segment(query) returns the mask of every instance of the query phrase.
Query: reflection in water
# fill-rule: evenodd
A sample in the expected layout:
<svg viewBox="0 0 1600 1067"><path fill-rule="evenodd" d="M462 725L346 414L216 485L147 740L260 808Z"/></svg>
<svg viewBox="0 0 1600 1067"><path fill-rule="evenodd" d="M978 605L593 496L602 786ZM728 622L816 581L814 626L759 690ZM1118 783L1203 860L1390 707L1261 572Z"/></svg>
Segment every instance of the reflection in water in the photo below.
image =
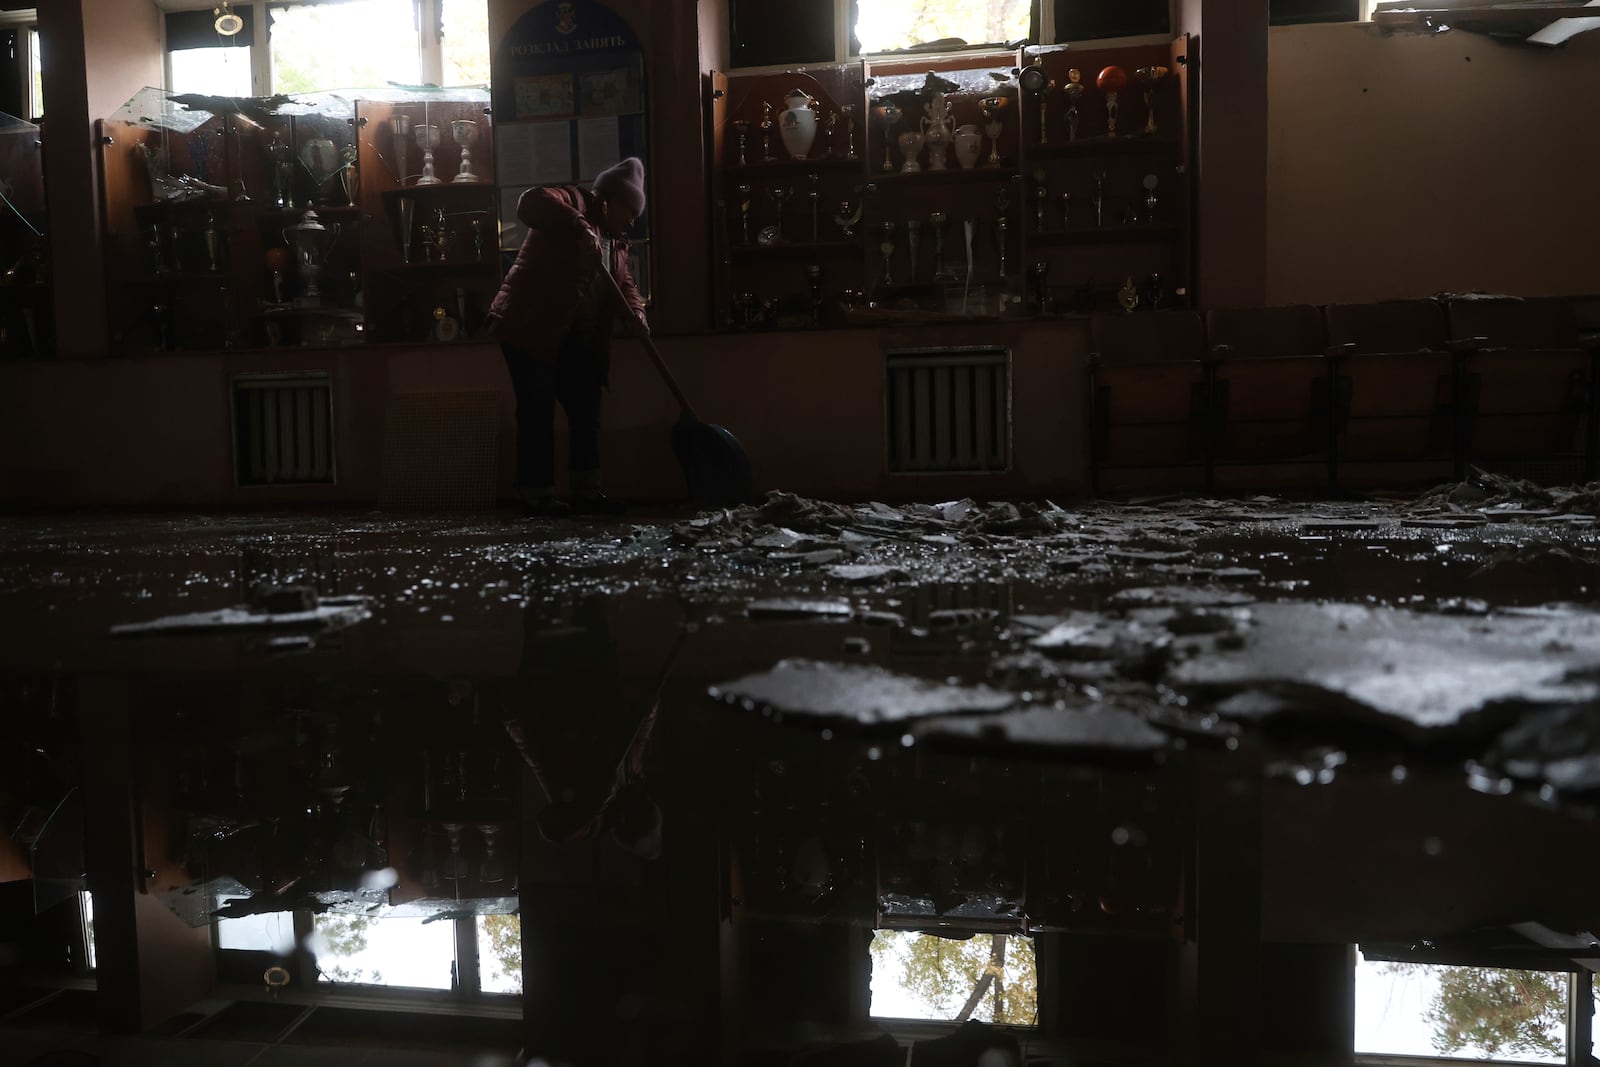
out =
<svg viewBox="0 0 1600 1067"><path fill-rule="evenodd" d="M1357 970L1356 1051L1377 1054L1432 1055L1471 1060L1490 1059L1523 1063L1566 1063L1569 1014L1569 976L1559 973L1499 968L1382 963L1360 958Z"/></svg>
<svg viewBox="0 0 1600 1067"><path fill-rule="evenodd" d="M0 596L28 626L2 651L0 808L10 828L42 828L70 793L83 842L9 834L0 869L94 891L102 1003L130 1003L122 1028L260 1043L354 1041L439 1055L535 1053L576 1063L905 1063L974 1063L980 1053L1146 1064L1386 1053L1562 1057L1568 989L1587 990L1596 912L1600 617L1581 604L1600 573L1590 531L1382 527L1260 505L1083 514L1018 536L1009 518L975 534L951 520L931 533L890 508L762 539L732 525L559 528L528 545L495 528L350 522L284 536L212 530L124 553L126 530L83 531L45 564L23 549L0 555ZM243 631L109 639L110 624L230 607L265 582L366 599L371 617L275 644ZM76 891L36 918L32 887L0 879L0 940L9 977L61 981ZM373 1004L447 1006L428 1032ZM201 998L237 1004L202 1024L190 1015ZM289 976L275 1000L261 989L269 965ZM49 1015L29 1008L12 1027L44 1028Z"/></svg>
<svg viewBox="0 0 1600 1067"><path fill-rule="evenodd" d="M1031 939L1023 935L999 933L972 936L962 939L902 930L877 930L872 939L872 999L870 1013L873 1018L964 1021L968 1019L1017 1026L1036 1027L1038 1015L1036 962Z"/></svg>

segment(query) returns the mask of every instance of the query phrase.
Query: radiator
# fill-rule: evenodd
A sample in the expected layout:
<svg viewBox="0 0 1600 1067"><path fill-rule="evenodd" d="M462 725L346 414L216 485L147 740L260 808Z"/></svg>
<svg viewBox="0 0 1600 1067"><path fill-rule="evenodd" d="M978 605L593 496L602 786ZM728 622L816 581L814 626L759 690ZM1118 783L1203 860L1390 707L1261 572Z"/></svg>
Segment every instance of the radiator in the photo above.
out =
<svg viewBox="0 0 1600 1067"><path fill-rule="evenodd" d="M1010 469L1011 428L1010 353L1005 348L981 347L889 351L886 358L886 414L888 471L894 473L1004 472Z"/></svg>
<svg viewBox="0 0 1600 1067"><path fill-rule="evenodd" d="M331 378L325 371L299 373L238 375L233 380L232 397L236 482L241 487L319 484L330 484L336 481Z"/></svg>

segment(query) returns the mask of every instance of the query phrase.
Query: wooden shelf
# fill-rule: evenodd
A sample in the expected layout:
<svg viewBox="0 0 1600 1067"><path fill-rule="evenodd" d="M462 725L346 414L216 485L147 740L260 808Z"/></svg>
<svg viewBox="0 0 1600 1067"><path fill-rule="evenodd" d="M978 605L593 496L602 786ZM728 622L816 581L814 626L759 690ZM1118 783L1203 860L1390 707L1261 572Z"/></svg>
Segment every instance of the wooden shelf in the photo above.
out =
<svg viewBox="0 0 1600 1067"><path fill-rule="evenodd" d="M863 248L859 240L839 240L835 241L787 241L765 246L757 245L737 245L732 248L732 254L737 257L764 258L805 258L811 256L859 255Z"/></svg>
<svg viewBox="0 0 1600 1067"><path fill-rule="evenodd" d="M895 187L920 184L928 185L1005 183L1019 180L1019 172L1012 166L986 167L981 165L973 168L948 167L943 170L930 170L925 167L920 171L912 172L878 172L867 179L869 183Z"/></svg>
<svg viewBox="0 0 1600 1067"><path fill-rule="evenodd" d="M368 272L373 275L395 275L431 273L436 274L455 272L498 271L498 265L495 260L486 258L481 260L453 260L405 263L384 267L373 268Z"/></svg>
<svg viewBox="0 0 1600 1067"><path fill-rule="evenodd" d="M759 161L749 162L744 165L730 165L723 170L729 177L757 177L763 175L804 173L809 171L838 172L842 171L859 172L863 169L864 161L859 157L852 159L829 157L820 157L801 160L777 159L765 162ZM759 145L754 145L755 150L759 151Z"/></svg>
<svg viewBox="0 0 1600 1067"><path fill-rule="evenodd" d="M425 185L412 185L382 190L382 196L387 199L403 196L413 196L430 197L475 192L495 193L497 186L488 181L469 182L457 183L446 180L435 184Z"/></svg>
<svg viewBox="0 0 1600 1067"><path fill-rule="evenodd" d="M1070 230L1063 232L1029 233L1026 238L1028 247L1050 247L1080 245L1137 244L1141 243L1162 244L1180 239L1183 235L1182 227L1167 225L1155 226L1124 226Z"/></svg>
<svg viewBox="0 0 1600 1067"><path fill-rule="evenodd" d="M1029 145L1027 152L1030 161L1072 158L1087 156L1178 154L1182 149L1178 140L1158 136L1153 137L1137 134L1128 136L1101 136L1076 140Z"/></svg>

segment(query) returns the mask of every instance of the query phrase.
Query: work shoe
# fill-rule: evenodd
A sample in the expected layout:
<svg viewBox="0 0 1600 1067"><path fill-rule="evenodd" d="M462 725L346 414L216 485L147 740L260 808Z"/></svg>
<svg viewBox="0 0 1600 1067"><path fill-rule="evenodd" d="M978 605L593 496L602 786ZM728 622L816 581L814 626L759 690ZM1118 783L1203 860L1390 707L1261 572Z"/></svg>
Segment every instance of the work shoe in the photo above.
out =
<svg viewBox="0 0 1600 1067"><path fill-rule="evenodd" d="M627 509L627 504L623 502L606 496L602 493L573 495L569 500L571 513L580 515L611 516L622 515Z"/></svg>

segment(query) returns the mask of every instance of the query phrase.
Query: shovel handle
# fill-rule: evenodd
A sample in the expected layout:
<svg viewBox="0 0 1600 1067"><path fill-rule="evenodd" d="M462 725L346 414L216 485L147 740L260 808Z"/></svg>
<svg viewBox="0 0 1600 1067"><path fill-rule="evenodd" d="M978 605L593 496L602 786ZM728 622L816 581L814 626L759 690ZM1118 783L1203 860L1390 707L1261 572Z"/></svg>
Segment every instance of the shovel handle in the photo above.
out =
<svg viewBox="0 0 1600 1067"><path fill-rule="evenodd" d="M698 421L692 406L671 372L665 360L649 334L638 331L635 317L614 276L602 267L599 272L611 294L626 312L625 317L628 322L627 333L642 343L660 375L685 415L692 420Z"/></svg>

